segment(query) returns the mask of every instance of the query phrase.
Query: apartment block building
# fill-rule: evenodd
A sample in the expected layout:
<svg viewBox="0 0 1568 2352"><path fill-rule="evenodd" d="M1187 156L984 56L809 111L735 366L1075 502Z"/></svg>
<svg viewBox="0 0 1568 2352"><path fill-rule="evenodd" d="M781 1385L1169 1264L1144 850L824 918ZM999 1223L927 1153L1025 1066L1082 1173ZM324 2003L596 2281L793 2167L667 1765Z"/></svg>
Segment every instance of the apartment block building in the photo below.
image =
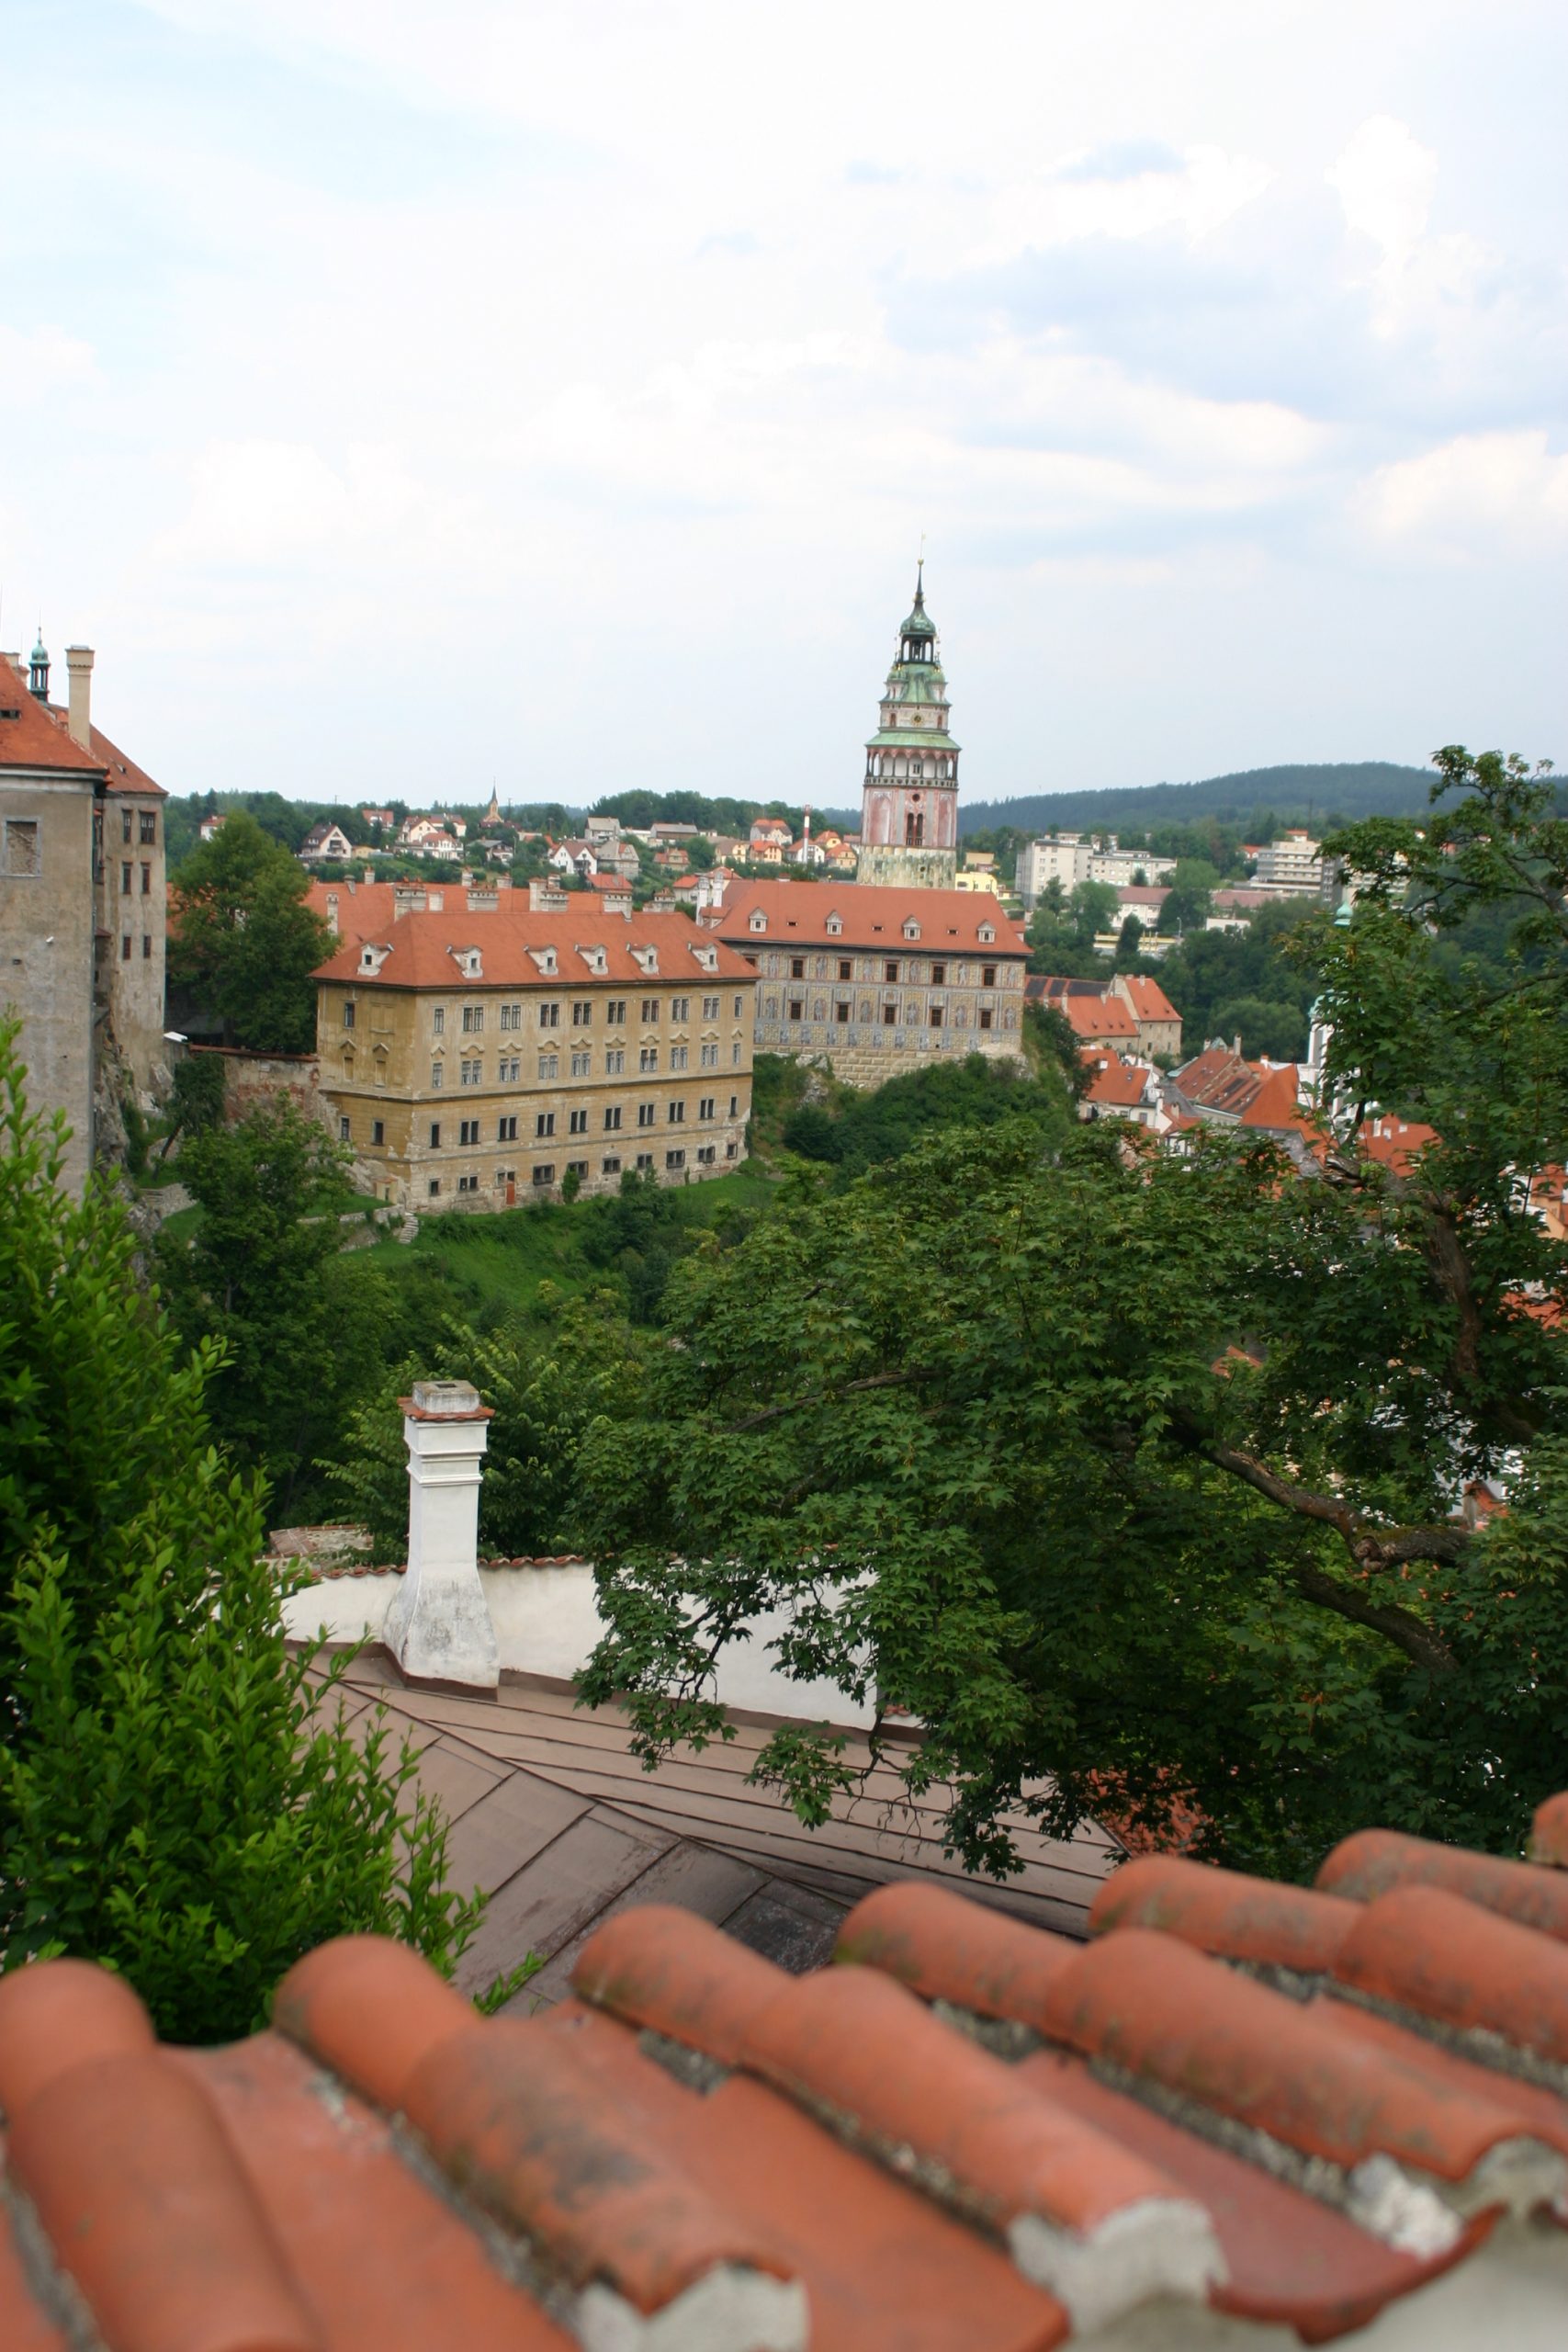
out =
<svg viewBox="0 0 1568 2352"><path fill-rule="evenodd" d="M537 911L505 892L495 906L402 913L378 933L350 940L317 971L320 1083L342 1139L371 1172L381 1198L415 1210L479 1209L558 1194L570 1177L583 1194L615 1190L628 1169L677 1183L723 1173L742 1160L750 1106L755 974L742 958L681 915L613 915L584 893L561 911Z"/></svg>
<svg viewBox="0 0 1568 2352"><path fill-rule="evenodd" d="M1153 886L1168 879L1178 863L1174 858L1121 847L1114 838L1098 842L1094 836L1070 831L1042 837L1022 846L1018 854L1014 882L1026 911L1032 912L1052 881L1058 883L1066 896L1086 881L1102 882L1120 889L1140 884Z"/></svg>
<svg viewBox="0 0 1568 2352"><path fill-rule="evenodd" d="M1323 889L1324 869L1320 842L1303 829L1291 829L1258 852L1254 878L1258 884L1308 895L1318 895Z"/></svg>
<svg viewBox="0 0 1568 2352"><path fill-rule="evenodd" d="M850 1084L873 1087L901 1071L929 1066L934 1057L978 1053L999 1058L1020 1057L1026 947L991 897L949 889L796 882L739 883L702 919L757 975L756 1044L771 1052L821 1057Z"/></svg>

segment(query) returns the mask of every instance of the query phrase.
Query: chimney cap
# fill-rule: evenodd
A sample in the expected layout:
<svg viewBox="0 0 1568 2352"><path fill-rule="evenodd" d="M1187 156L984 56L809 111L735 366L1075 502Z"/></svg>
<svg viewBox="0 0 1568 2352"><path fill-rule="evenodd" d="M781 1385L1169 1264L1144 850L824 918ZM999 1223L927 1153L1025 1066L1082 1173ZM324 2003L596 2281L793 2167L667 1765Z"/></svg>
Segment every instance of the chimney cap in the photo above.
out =
<svg viewBox="0 0 1568 2352"><path fill-rule="evenodd" d="M407 1418L417 1419L468 1420L492 1418L491 1409L482 1407L478 1392L468 1381L416 1381L412 1397L399 1400Z"/></svg>

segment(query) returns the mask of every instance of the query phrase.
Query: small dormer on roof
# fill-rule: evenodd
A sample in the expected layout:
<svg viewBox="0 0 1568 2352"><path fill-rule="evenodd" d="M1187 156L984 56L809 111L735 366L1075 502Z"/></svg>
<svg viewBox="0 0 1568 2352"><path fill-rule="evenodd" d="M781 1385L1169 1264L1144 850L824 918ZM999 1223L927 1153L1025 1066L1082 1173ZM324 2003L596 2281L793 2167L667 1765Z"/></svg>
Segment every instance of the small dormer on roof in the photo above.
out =
<svg viewBox="0 0 1568 2352"><path fill-rule="evenodd" d="M528 947L527 953L542 976L554 977L558 970L557 950L552 944L545 946Z"/></svg>
<svg viewBox="0 0 1568 2352"><path fill-rule="evenodd" d="M906 919L902 926L902 934L907 940L917 941L920 938L920 925L913 916Z"/></svg>
<svg viewBox="0 0 1568 2352"><path fill-rule="evenodd" d="M576 951L585 963L590 972L596 976L604 976L607 971L607 955L605 947L601 944L592 944L588 945L578 945Z"/></svg>
<svg viewBox="0 0 1568 2352"><path fill-rule="evenodd" d="M644 977L657 976L659 968L657 946L650 944L640 945L633 944L629 949Z"/></svg>
<svg viewBox="0 0 1568 2352"><path fill-rule="evenodd" d="M359 964L360 972L370 977L377 977L392 950L389 944L365 942L361 947Z"/></svg>
<svg viewBox="0 0 1568 2352"><path fill-rule="evenodd" d="M753 933L765 933L767 929L767 918L765 912L760 908L753 908L749 920L749 928Z"/></svg>
<svg viewBox="0 0 1568 2352"><path fill-rule="evenodd" d="M463 978L478 980L483 978L481 953L479 948L472 946L449 949Z"/></svg>
<svg viewBox="0 0 1568 2352"><path fill-rule="evenodd" d="M705 972L712 973L717 970L717 952L715 946L694 941L690 944L690 950L700 967Z"/></svg>
<svg viewBox="0 0 1568 2352"><path fill-rule="evenodd" d="M829 914L826 920L826 930L829 935L835 936L841 934L843 928L842 918L836 910Z"/></svg>
<svg viewBox="0 0 1568 2352"><path fill-rule="evenodd" d="M997 935L994 925L988 922L982 922L977 929L977 940L984 944L988 944L994 942Z"/></svg>

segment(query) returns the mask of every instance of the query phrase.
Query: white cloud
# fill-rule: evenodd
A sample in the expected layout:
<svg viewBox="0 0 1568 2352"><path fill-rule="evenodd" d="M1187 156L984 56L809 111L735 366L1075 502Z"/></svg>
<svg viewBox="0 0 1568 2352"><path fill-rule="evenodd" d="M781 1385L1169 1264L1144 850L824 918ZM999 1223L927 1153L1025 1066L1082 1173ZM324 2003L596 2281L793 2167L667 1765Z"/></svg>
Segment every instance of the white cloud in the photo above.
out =
<svg viewBox="0 0 1568 2352"><path fill-rule="evenodd" d="M155 556L169 565L261 566L288 561L320 550L358 551L405 526L417 499L396 450L369 445L351 447L339 471L313 447L297 443L252 439L213 443L197 455L190 469L190 501L186 513L155 543Z"/></svg>
<svg viewBox="0 0 1568 2352"><path fill-rule="evenodd" d="M43 324L28 331L0 322L0 405L20 406L42 400L48 395L94 382L98 372L94 346L54 325Z"/></svg>
<svg viewBox="0 0 1568 2352"><path fill-rule="evenodd" d="M1437 181L1438 157L1417 141L1406 125L1387 115L1378 115L1362 123L1325 176L1338 195L1348 227L1375 242L1385 259L1404 257L1425 232Z"/></svg>
<svg viewBox="0 0 1568 2352"><path fill-rule="evenodd" d="M1521 430L1461 435L1420 455L1382 467L1363 486L1358 501L1363 519L1373 535L1386 543L1414 542L1448 555L1495 555L1568 544L1568 455L1551 455L1545 431Z"/></svg>

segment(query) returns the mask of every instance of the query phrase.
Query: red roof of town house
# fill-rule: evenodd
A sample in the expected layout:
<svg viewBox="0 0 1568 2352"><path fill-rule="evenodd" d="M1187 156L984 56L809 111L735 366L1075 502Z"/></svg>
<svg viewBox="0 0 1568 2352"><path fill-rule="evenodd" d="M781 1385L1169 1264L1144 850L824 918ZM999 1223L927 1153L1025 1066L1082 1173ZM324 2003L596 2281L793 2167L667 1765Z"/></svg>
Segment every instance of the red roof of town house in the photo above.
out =
<svg viewBox="0 0 1568 2352"><path fill-rule="evenodd" d="M1132 1012L1119 998L1070 995L1055 1000L1055 1008L1065 1015L1079 1040L1124 1040L1130 1044L1137 1042L1138 1023Z"/></svg>
<svg viewBox="0 0 1568 2352"><path fill-rule="evenodd" d="M1120 977L1119 985L1125 989L1131 1000L1133 1012L1140 1022L1158 1021L1179 1024L1181 1016L1169 1001L1156 980L1145 975L1126 974Z"/></svg>
<svg viewBox="0 0 1568 2352"><path fill-rule="evenodd" d="M1151 1072L1146 1067L1123 1062L1117 1057L1086 1046L1079 1051L1093 1075L1081 1099L1094 1106L1107 1108L1133 1108L1142 1103Z"/></svg>
<svg viewBox="0 0 1568 2352"><path fill-rule="evenodd" d="M1216 1041L1175 1073L1174 1084L1185 1100L1198 1107L1240 1117L1258 1097L1267 1079L1272 1074L1270 1065L1247 1063L1230 1046Z"/></svg>
<svg viewBox="0 0 1568 2352"><path fill-rule="evenodd" d="M1568 1796L1538 1810L1532 1863L1370 1829L1344 1841L1308 1888L1257 1880L1173 1855L1130 1860L1102 1888L1084 1946L931 1885L884 1885L842 1922L833 1966L793 1975L690 1912L654 1902L605 1918L575 1952L569 1999L487 2021L406 1948L370 1937L332 1942L298 1962L277 1988L269 2029L228 2048L162 2047L125 1979L69 1959L20 1968L0 1981L0 2089L8 2201L0 2211L0 2337L17 2352L566 2352L573 2343L681 2352L1052 2352L1132 2314L1138 2344L1266 2348L1349 2335L1406 2301L1399 2346L1555 2345L1568 2304Z"/></svg>
<svg viewBox="0 0 1568 2352"><path fill-rule="evenodd" d="M721 906L707 912L704 922L730 943L752 947L759 940L897 955L913 948L928 956L957 952L976 954L994 958L1015 958L1026 952L988 894L913 888L873 887L851 883L739 880L727 889ZM910 920L919 925L919 940L905 940L902 926ZM761 915L765 928L753 931L752 918ZM834 916L841 927L836 933L827 928Z"/></svg>
<svg viewBox="0 0 1568 2352"><path fill-rule="evenodd" d="M1260 1076L1258 1090L1240 1116L1243 1126L1276 1128L1294 1124L1298 1111L1298 1070L1295 1065L1284 1065L1269 1069Z"/></svg>
<svg viewBox="0 0 1568 2352"><path fill-rule="evenodd" d="M1421 1151L1440 1139L1433 1127L1418 1123L1407 1123L1391 1114L1377 1116L1363 1123L1357 1136L1357 1150L1362 1157L1372 1159L1401 1177L1409 1173Z"/></svg>
<svg viewBox="0 0 1568 2352"><path fill-rule="evenodd" d="M756 975L739 957L682 915L645 913L630 918L607 911L586 894L564 913L536 912L505 903L523 894L505 892L494 910L470 911L460 890L443 910L405 914L373 935L344 945L316 970L315 978L396 988L495 988L558 990L568 983L607 978L627 985L683 978L694 985L706 976L754 983ZM457 959L469 950L479 950L480 969L469 977ZM531 951L555 950L556 970L544 970ZM633 951L652 949L658 968L646 970ZM372 970L362 959L383 947L387 952ZM603 961L584 951L603 948Z"/></svg>

